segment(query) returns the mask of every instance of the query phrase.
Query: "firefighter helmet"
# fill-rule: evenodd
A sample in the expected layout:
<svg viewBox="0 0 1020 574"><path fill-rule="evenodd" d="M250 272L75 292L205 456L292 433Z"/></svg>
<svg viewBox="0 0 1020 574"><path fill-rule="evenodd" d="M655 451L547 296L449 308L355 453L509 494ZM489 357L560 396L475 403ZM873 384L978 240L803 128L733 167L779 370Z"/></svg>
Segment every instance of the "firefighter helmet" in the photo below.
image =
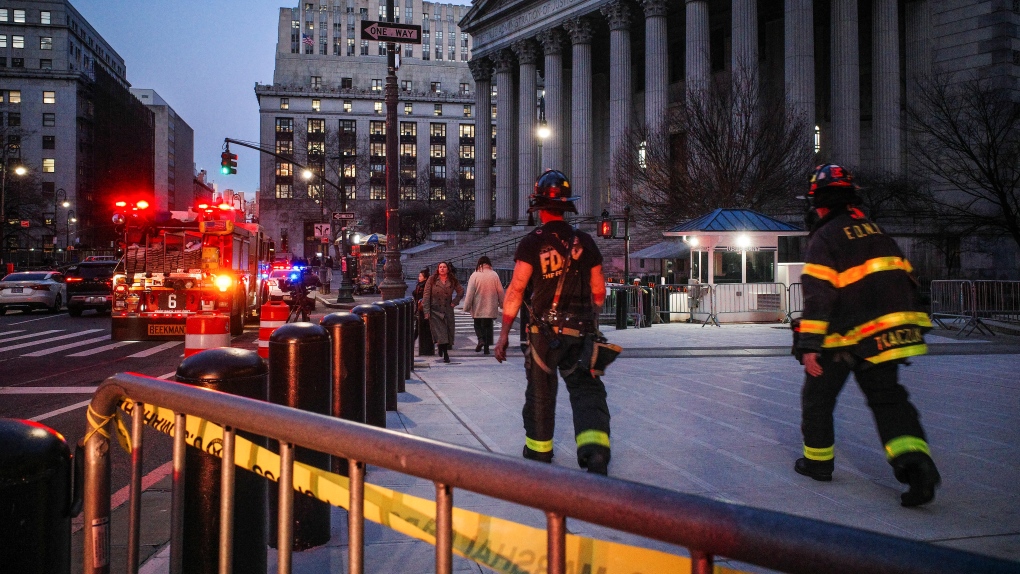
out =
<svg viewBox="0 0 1020 574"><path fill-rule="evenodd" d="M860 188L853 181L853 175L844 167L834 164L824 164L815 168L810 180L811 184L808 197L812 207L832 207L855 203L859 200L856 191Z"/></svg>
<svg viewBox="0 0 1020 574"><path fill-rule="evenodd" d="M570 183L567 177L560 171L548 169L536 181L533 194L531 195L528 213L541 210L559 211L577 213L574 203L581 197L570 195Z"/></svg>

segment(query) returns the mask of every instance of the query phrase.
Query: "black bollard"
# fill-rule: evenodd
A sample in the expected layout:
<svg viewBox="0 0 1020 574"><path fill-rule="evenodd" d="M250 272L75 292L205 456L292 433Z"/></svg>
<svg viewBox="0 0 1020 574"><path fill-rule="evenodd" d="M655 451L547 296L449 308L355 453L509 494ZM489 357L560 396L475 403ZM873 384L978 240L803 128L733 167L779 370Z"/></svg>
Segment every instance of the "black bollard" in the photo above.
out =
<svg viewBox="0 0 1020 574"><path fill-rule="evenodd" d="M269 338L269 402L319 414L329 415L331 411L330 390L330 342L326 328L310 323L290 323L277 328ZM330 508L327 503L308 496L294 496L293 523L294 550L299 551L322 545L330 540ZM329 455L301 447L295 447L295 461L326 470L331 468ZM277 535L279 489L291 485L278 485L270 490L270 545L276 547Z"/></svg>
<svg viewBox="0 0 1020 574"><path fill-rule="evenodd" d="M396 369L397 371L397 393L405 392L405 386L407 377L406 368L406 358L408 351L408 344L407 333L411 318L407 307L405 298L399 298L394 301L398 310L399 320L399 324L397 332L398 353Z"/></svg>
<svg viewBox="0 0 1020 574"><path fill-rule="evenodd" d="M184 517L185 525L182 552L183 572L218 573L222 460L217 456L188 447L185 462ZM268 371L265 363L255 351L232 348L218 348L200 352L184 359L176 371L176 381L194 386L265 401L268 393ZM243 470L235 473L233 560L234 572L265 572L267 567L266 551L267 489L266 479L250 471ZM238 430L237 435L265 448L267 439ZM210 444L209 448L221 446Z"/></svg>
<svg viewBox="0 0 1020 574"><path fill-rule="evenodd" d="M398 382L400 377L399 358L399 309L397 303L393 300L375 301L374 305L384 308L386 325L386 406L386 411L396 411L398 399Z"/></svg>
<svg viewBox="0 0 1020 574"><path fill-rule="evenodd" d="M417 316L416 304L413 297L409 296L404 298L408 316L408 323L406 332L407 344L405 356L405 371L404 380L410 379L414 361L414 351L415 323Z"/></svg>
<svg viewBox="0 0 1020 574"><path fill-rule="evenodd" d="M365 324L366 357L365 362L366 396L365 420L367 424L386 429L386 316L383 308L373 304L363 304L352 308L352 313L361 317Z"/></svg>
<svg viewBox="0 0 1020 574"><path fill-rule="evenodd" d="M332 416L354 422L365 423L365 326L361 317L350 312L337 312L325 316L319 323L330 333L332 365L331 380L332 395L331 412ZM348 462L346 458L332 457L332 472L345 476L348 475Z"/></svg>
<svg viewBox="0 0 1020 574"><path fill-rule="evenodd" d="M616 290L616 329L620 330L624 330L627 328L629 311L628 306L628 290L626 286Z"/></svg>
<svg viewBox="0 0 1020 574"><path fill-rule="evenodd" d="M70 450L63 437L54 430L40 423L25 420L0 418L0 572L36 574L67 574L71 569L72 466Z"/></svg>

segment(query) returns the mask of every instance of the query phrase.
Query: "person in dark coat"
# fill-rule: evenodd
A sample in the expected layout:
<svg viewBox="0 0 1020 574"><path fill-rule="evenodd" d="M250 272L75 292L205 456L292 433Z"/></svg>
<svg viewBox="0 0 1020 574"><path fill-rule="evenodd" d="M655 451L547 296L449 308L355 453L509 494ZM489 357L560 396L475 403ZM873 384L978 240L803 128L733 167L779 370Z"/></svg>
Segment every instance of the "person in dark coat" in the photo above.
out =
<svg viewBox="0 0 1020 574"><path fill-rule="evenodd" d="M415 302L416 313L417 317L416 331L419 344L419 356L431 356L435 354L434 342L432 338L428 321L425 319L423 301L425 290L425 286L430 276L430 269L426 267L419 272L418 281L415 287L412 295Z"/></svg>
<svg viewBox="0 0 1020 574"><path fill-rule="evenodd" d="M448 351L453 346L455 335L455 326L454 307L460 302L464 295L464 288L455 277L452 271L452 266L446 262L440 262L437 267L437 272L426 282L423 303L424 316L429 322L433 339L437 343L443 358L443 362L450 363Z"/></svg>

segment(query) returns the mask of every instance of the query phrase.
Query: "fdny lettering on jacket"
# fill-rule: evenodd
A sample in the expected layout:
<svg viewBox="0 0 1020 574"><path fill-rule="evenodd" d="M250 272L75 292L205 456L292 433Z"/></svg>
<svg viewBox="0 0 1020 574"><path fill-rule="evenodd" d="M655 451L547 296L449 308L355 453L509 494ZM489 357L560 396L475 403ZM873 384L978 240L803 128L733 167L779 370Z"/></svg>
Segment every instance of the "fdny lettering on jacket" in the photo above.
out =
<svg viewBox="0 0 1020 574"><path fill-rule="evenodd" d="M923 342L922 330L919 328L906 328L902 329L898 329L886 332L878 336L874 337L878 350L882 351L888 348L897 347Z"/></svg>
<svg viewBox="0 0 1020 574"><path fill-rule="evenodd" d="M858 225L845 226L841 229L849 240L853 240L871 235L882 234L882 232L876 223L862 223Z"/></svg>
<svg viewBox="0 0 1020 574"><path fill-rule="evenodd" d="M562 273L564 268L564 257L553 247L549 245L544 245L541 250L539 256L542 278L545 279L551 279L559 277ZM571 248L570 255L573 260L577 261L584 252L578 237L574 236Z"/></svg>

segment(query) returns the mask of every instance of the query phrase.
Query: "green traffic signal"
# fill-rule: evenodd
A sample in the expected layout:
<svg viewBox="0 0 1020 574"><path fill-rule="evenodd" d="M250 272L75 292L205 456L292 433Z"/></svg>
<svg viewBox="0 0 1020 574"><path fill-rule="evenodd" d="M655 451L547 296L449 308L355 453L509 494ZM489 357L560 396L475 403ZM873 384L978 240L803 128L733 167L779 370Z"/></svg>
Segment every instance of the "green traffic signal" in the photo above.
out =
<svg viewBox="0 0 1020 574"><path fill-rule="evenodd" d="M221 174L225 175L236 174L236 165L237 155L233 154L228 151L221 153Z"/></svg>

